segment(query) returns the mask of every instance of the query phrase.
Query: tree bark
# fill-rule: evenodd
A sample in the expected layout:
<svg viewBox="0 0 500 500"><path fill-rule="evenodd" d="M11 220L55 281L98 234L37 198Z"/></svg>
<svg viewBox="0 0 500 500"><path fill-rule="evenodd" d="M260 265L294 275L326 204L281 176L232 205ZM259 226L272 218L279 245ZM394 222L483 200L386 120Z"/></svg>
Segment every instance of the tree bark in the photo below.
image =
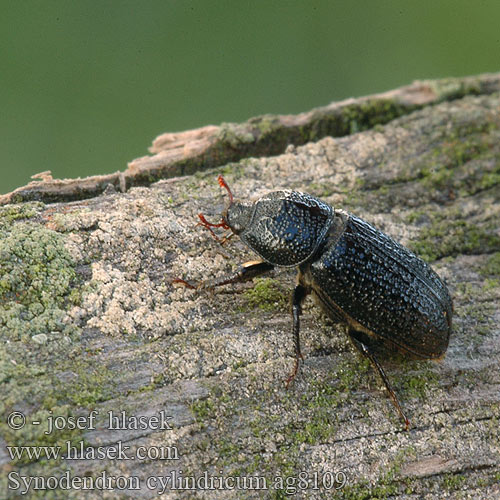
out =
<svg viewBox="0 0 500 500"><path fill-rule="evenodd" d="M21 476L62 477L67 469L74 478L110 476L129 478L129 489L70 489L30 490L26 498L283 498L295 488L299 498L357 498L495 498L500 496L500 326L500 74L466 79L420 83L371 98L354 99L292 117L261 117L239 125L212 127L156 138L151 156L133 161L122 175L67 181L46 179L4 196L0 214L0 380L2 394L0 432L0 488L14 498L23 491ZM269 279L200 292L171 283L176 277L195 282L224 275L256 256L235 237L222 247L197 222L198 212L216 223L228 197L215 180L222 173L237 199L254 200L273 189L303 190L365 219L428 260L447 284L454 299L453 333L446 356L440 363L390 358L381 360L412 423L407 432L373 369L353 350L341 325L331 323L311 300L305 302L301 324L303 366L288 391L283 383L295 364L289 305L295 271L278 271ZM69 442L88 451L80 460L23 458L12 459L7 446L61 446L63 455ZM171 489L157 478L199 480L195 491ZM129 416L128 428L110 429L110 417ZM14 411L26 416L26 424L18 430L7 418ZM112 455L120 445L132 459ZM61 430L46 427L54 416ZM217 491L204 488L211 476Z"/></svg>

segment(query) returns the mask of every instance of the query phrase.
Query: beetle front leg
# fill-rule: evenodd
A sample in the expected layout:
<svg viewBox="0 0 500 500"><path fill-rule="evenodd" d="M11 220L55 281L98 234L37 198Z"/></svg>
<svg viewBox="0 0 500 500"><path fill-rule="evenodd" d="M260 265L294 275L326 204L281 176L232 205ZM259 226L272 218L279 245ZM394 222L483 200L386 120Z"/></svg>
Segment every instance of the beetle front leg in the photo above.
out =
<svg viewBox="0 0 500 500"><path fill-rule="evenodd" d="M302 312L301 306L305 298L309 292L307 288L300 284L297 284L294 289L292 299L293 334L295 353L295 363L293 371L286 380L286 388L288 388L289 384L293 381L298 371L300 362L303 358L300 347L300 338L299 334L300 328L300 315Z"/></svg>
<svg viewBox="0 0 500 500"><path fill-rule="evenodd" d="M349 331L349 335L354 344L361 353L362 354L369 359L372 364L377 370L391 398L393 403L405 424L405 429L409 431L410 422L404 413L397 397L382 367L368 345L360 340L361 337L359 332L351 328Z"/></svg>
<svg viewBox="0 0 500 500"><path fill-rule="evenodd" d="M241 265L238 270L231 274L230 275L213 280L203 281L195 285L192 284L182 279L178 278L172 280L172 283L180 283L189 288L194 289L211 289L218 286L229 284L245 282L273 270L274 266L271 264L264 261L250 261Z"/></svg>

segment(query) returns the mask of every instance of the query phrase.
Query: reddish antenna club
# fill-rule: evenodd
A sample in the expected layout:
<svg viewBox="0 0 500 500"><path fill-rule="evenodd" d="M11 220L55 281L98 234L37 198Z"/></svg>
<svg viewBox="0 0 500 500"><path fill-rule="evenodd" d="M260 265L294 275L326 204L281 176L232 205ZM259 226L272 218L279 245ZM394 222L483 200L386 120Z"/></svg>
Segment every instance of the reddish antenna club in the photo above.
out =
<svg viewBox="0 0 500 500"><path fill-rule="evenodd" d="M233 196L231 191L228 185L221 174L218 177L218 181L219 185L227 190L229 196L230 202L231 203L233 203Z"/></svg>
<svg viewBox="0 0 500 500"><path fill-rule="evenodd" d="M210 222L206 220L205 216L201 213L199 213L198 216L201 222L197 223L209 230L213 237L218 241L220 241L220 239L211 228L216 228L220 227L224 229L229 230L230 228L223 218L220 223L215 224ZM232 204L234 199L231 191L228 185L224 179L222 175L218 175L218 181L219 185L227 190L229 196L230 204ZM224 238L223 242L227 240L228 238Z"/></svg>

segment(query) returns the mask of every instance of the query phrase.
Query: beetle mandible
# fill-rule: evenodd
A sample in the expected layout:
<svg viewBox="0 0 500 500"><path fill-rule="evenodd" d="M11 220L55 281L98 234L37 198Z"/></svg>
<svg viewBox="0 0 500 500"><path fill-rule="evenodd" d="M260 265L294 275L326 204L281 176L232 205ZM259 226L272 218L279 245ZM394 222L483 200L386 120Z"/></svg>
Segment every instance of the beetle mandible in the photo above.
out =
<svg viewBox="0 0 500 500"><path fill-rule="evenodd" d="M271 192L252 203L245 203L234 200L231 190L220 174L217 182L228 191L229 202L222 214L222 222L215 224L209 222L199 213L200 223L218 239L212 228L229 229L259 256L261 260L245 263L234 273L223 278L201 283L195 286L181 279L173 280L192 288L202 289L250 280L277 267L297 268L298 275L291 299L295 356L295 365L287 381L287 387L297 373L302 357L299 338L301 306L306 296L312 293L330 318L346 325L349 338L360 353L368 359L378 372L407 430L410 424L386 375L375 355L376 345L381 342L402 353L420 359L438 359L444 356L449 342L453 306L447 287L427 263L390 237L355 215L336 209L317 198L305 193L285 190Z"/></svg>

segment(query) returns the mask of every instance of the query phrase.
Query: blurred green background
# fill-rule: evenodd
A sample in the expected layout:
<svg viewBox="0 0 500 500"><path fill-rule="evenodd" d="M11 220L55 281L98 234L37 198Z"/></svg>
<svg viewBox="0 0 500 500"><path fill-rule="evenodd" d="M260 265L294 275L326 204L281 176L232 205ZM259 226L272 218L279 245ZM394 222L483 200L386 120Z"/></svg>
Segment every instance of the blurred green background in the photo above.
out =
<svg viewBox="0 0 500 500"><path fill-rule="evenodd" d="M500 71L500 1L440 0L332 1L152 0L144 2L122 0L3 1L0 19L0 140L2 179L1 194L29 181L31 174L50 169L55 177L74 177L124 170L128 161L145 154L153 138L164 131L178 131L226 121L242 121L263 113L298 113L331 101L383 91L420 79Z"/></svg>

